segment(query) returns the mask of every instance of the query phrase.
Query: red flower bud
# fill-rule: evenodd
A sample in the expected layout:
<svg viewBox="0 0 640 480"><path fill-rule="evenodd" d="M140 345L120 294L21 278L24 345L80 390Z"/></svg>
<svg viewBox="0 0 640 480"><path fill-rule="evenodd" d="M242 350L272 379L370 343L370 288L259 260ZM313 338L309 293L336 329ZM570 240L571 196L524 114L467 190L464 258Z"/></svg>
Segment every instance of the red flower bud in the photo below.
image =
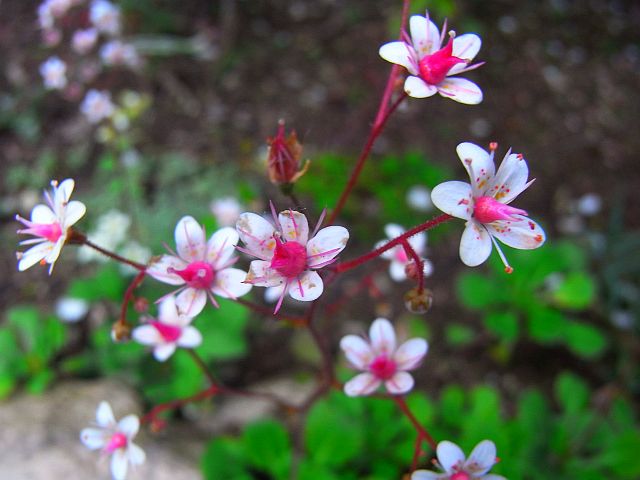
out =
<svg viewBox="0 0 640 480"><path fill-rule="evenodd" d="M302 146L298 141L295 131L291 131L288 136L285 136L284 120L280 120L277 136L268 138L267 141L269 148L267 165L270 181L275 184L291 184L298 180L308 170L310 163L309 159L299 170L302 153Z"/></svg>

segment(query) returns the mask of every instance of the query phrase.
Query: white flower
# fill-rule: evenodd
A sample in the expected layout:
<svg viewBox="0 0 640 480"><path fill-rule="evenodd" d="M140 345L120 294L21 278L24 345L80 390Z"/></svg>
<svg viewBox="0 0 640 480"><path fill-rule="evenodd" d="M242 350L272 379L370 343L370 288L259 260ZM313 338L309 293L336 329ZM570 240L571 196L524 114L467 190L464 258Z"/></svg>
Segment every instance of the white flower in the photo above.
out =
<svg viewBox="0 0 640 480"><path fill-rule="evenodd" d="M49 264L49 274L51 274L54 265L67 239L68 230L86 213L86 207L82 202L69 200L74 187L74 180L68 178L59 184L56 180L51 182L52 193L45 191L44 195L48 205L38 204L32 209L30 222L16 214L16 219L28 228L18 230L17 233L32 235L37 238L22 241L19 245L35 245L26 251L16 253L19 260L18 267L19 271L24 271L39 262Z"/></svg>
<svg viewBox="0 0 640 480"><path fill-rule="evenodd" d="M88 302L82 299L69 297L62 297L56 303L55 308L56 314L62 322L74 323L83 319L88 312L90 306Z"/></svg>
<svg viewBox="0 0 640 480"><path fill-rule="evenodd" d="M112 3L106 0L94 0L91 4L89 13L89 17L92 24L101 32L112 35L118 34L120 30L120 9Z"/></svg>
<svg viewBox="0 0 640 480"><path fill-rule="evenodd" d="M98 37L98 31L94 28L90 28L74 32L72 39L72 47L77 53L81 54L85 54L92 49L96 42Z"/></svg>
<svg viewBox="0 0 640 480"><path fill-rule="evenodd" d="M411 480L474 480L478 479L489 480L507 480L502 476L488 473L497 461L495 444L489 440L483 440L472 451L467 460L462 450L455 444L449 441L438 442L437 449L438 466L444 471L440 473L424 470L417 470L411 475Z"/></svg>
<svg viewBox="0 0 640 480"><path fill-rule="evenodd" d="M43 78L46 89L57 90L63 89L67 85L66 70L66 64L59 57L55 56L48 59L40 66L40 72Z"/></svg>
<svg viewBox="0 0 640 480"><path fill-rule="evenodd" d="M51 8L51 4L50 0L46 0L39 5L37 10L38 16L38 22L40 27L44 30L48 30L54 27L54 17Z"/></svg>
<svg viewBox="0 0 640 480"><path fill-rule="evenodd" d="M137 67L140 63L140 59L134 46L123 42L119 40L113 40L103 45L100 50L100 56L104 65L113 66L124 65L130 67Z"/></svg>
<svg viewBox="0 0 640 480"><path fill-rule="evenodd" d="M482 263L489 257L493 242L505 266L505 270L510 273L512 270L495 239L499 240L509 246L518 249L534 249L539 247L545 242L545 233L537 223L529 219L526 211L508 206L520 193L530 186L533 180L528 182L528 166L522 155L507 152L497 172L494 165L494 152L498 145L491 144L490 153L475 144L466 142L458 145L457 152L471 179L471 184L458 181L445 182L435 187L432 193L432 200L436 207L449 215L466 220L466 225L460 244L460 257L467 266L476 266Z"/></svg>
<svg viewBox="0 0 640 480"><path fill-rule="evenodd" d="M406 201L409 207L417 211L422 212L427 212L433 210L433 204L431 200L431 191L427 188L423 186L419 185L415 185L409 189L406 195Z"/></svg>
<svg viewBox="0 0 640 480"><path fill-rule="evenodd" d="M167 360L175 351L177 347L194 348L202 343L202 336L196 328L190 325L194 317L184 314L178 307L175 297L171 295L160 302L158 319L149 319L146 324L136 327L132 332L132 338L141 344L153 346L154 357L161 362Z"/></svg>
<svg viewBox="0 0 640 480"><path fill-rule="evenodd" d="M242 209L241 205L234 197L226 197L213 200L211 203L210 208L219 226L234 226L241 213Z"/></svg>
<svg viewBox="0 0 640 480"><path fill-rule="evenodd" d="M216 231L207 242L205 230L190 216L185 216L176 225L175 232L176 254L162 256L150 264L147 273L159 281L173 285L181 285L181 291L176 300L177 307L184 313L194 316L201 312L205 306L208 297L214 306L218 305L213 295L234 299L249 292L252 286L242 282L247 274L238 268L229 268L237 259L233 256L238 239L238 234L233 228L225 227Z"/></svg>
<svg viewBox="0 0 640 480"><path fill-rule="evenodd" d="M98 91L94 89L90 89L87 93L80 107L81 112L85 115L90 123L96 124L107 118L111 117L115 111L115 107L111 100L111 94L106 91Z"/></svg>
<svg viewBox="0 0 640 480"><path fill-rule="evenodd" d="M408 256L402 245L398 245L386 251L379 256L390 261L389 273L392 279L398 283L407 279L406 269L407 265L413 264L412 258ZM408 243L421 258L425 251L427 238L426 233L421 232L408 239ZM389 240L395 239L406 231L400 225L394 224L389 224L385 226L385 233ZM429 260L422 258L423 264L423 275L428 276L432 274L433 270L433 266ZM376 244L375 248L378 248L389 242L387 240L382 240Z"/></svg>
<svg viewBox="0 0 640 480"><path fill-rule="evenodd" d="M349 396L367 395L375 391L382 383L390 394L397 395L406 393L414 387L414 379L407 371L416 369L428 351L428 345L425 339L417 338L411 339L396 348L396 335L393 327L387 319L379 318L372 323L369 332L369 342L356 335L348 335L342 338L340 346L350 364L357 369L363 371L344 385L344 391Z"/></svg>
<svg viewBox="0 0 640 480"><path fill-rule="evenodd" d="M336 257L345 247L349 237L349 233L346 228L339 226L329 226L320 230L309 240L309 228L306 216L296 211L286 210L279 214L276 221L277 228L259 215L247 212L240 215L235 227L246 247L237 249L260 259L252 261L245 282L256 286L269 287L285 285L283 292L275 308L275 314L279 309L286 291L293 298L300 301L313 301L323 293L323 282L316 270L334 262Z"/></svg>
<svg viewBox="0 0 640 480"><path fill-rule="evenodd" d="M410 18L411 38L404 32L404 41L396 41L384 44L378 52L383 59L406 68L410 74L405 81L404 88L407 94L416 98L426 98L436 93L464 104L479 104L483 97L482 92L476 84L463 78L449 78L455 75L477 68L482 64L467 65L477 54L481 46L481 40L476 34L466 34L456 37L453 31L449 32L450 38L446 46L442 47L445 36L445 27L440 34L437 27L428 17L428 12L425 17L416 14Z"/></svg>
<svg viewBox="0 0 640 480"><path fill-rule="evenodd" d="M143 464L146 458L144 451L132 441L139 429L139 418L131 413L116 423L111 407L108 402L103 401L99 404L96 414L96 421L98 428L87 428L82 430L80 437L83 444L91 450L101 449L104 454L111 455L111 462L110 467L113 480L125 480L129 464L136 466Z"/></svg>
<svg viewBox="0 0 640 480"><path fill-rule="evenodd" d="M131 218L126 214L116 209L111 209L99 217L96 223L96 228L88 234L93 242L108 250L115 250L125 241L131 222ZM92 248L85 246L81 246L78 250L78 260L81 262L97 261L102 263L108 261L108 257L103 255Z"/></svg>

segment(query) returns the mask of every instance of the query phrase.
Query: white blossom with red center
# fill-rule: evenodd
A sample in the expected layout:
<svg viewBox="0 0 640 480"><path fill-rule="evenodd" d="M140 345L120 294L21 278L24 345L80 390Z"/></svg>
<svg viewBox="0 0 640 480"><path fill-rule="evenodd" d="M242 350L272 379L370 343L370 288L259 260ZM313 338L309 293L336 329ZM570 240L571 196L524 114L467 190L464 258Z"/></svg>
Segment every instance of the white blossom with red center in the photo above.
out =
<svg viewBox="0 0 640 480"><path fill-rule="evenodd" d="M86 207L82 202L69 200L74 188L74 180L67 179L58 184L57 180L51 182L52 189L51 193L45 190L44 195L47 205L39 204L34 207L31 213L31 220L27 220L17 214L15 218L27 228L19 229L16 233L31 235L36 238L21 241L19 245L34 245L26 251L17 253L19 271L24 271L39 262L43 264L49 264L49 274L51 274L54 265L66 241L69 228L77 222L86 213Z"/></svg>
<svg viewBox="0 0 640 480"><path fill-rule="evenodd" d="M153 353L156 360L163 362L169 358L175 351L177 347L188 348L194 348L202 344L202 337L199 331L191 325L193 317L182 313L178 307L174 296L168 296L159 304L159 314L157 319L153 318L147 320L145 324L137 327L132 331L132 338L141 344L153 346Z"/></svg>
<svg viewBox="0 0 640 480"><path fill-rule="evenodd" d="M377 318L370 327L368 341L356 335L348 335L342 338L340 345L351 365L362 372L349 381L344 386L344 391L349 396L358 396L371 394L383 384L390 394L397 395L409 392L414 387L414 378L407 372L418 367L428 350L428 345L425 339L413 338L396 347L396 335L393 327L389 320L382 318Z"/></svg>
<svg viewBox="0 0 640 480"><path fill-rule="evenodd" d="M389 274L394 281L399 282L403 281L407 279L407 266L414 264L413 260L407 253L402 245L398 245L380 255L383 258L390 261ZM429 260L422 257L425 254L427 238L426 233L421 232L408 239L408 243L415 252L421 259L423 263L423 276L429 276L433 271L433 266ZM394 224L389 224L385 226L385 233L389 240L382 240L377 243L375 247L376 249L382 246L406 232L400 225Z"/></svg>
<svg viewBox="0 0 640 480"><path fill-rule="evenodd" d="M466 104L479 104L483 97L482 92L476 84L464 78L452 78L453 76L479 67L483 63L469 64L477 54L481 46L481 40L476 34L467 34L456 36L454 31L449 32L450 37L445 46L442 46L445 39L446 21L441 33L429 18L427 12L426 16L415 15L410 18L409 24L411 36L403 31L403 41L390 42L380 47L379 54L383 59L406 68L410 74L405 81L404 88L407 94L415 98L426 98L438 93L442 96Z"/></svg>
<svg viewBox="0 0 640 480"><path fill-rule="evenodd" d="M313 301L323 293L323 282L317 270L335 261L336 257L345 247L349 237L347 229L340 226L331 226L318 230L310 235L306 216L296 211L287 210L282 212L276 217L274 213L275 226L257 214L247 212L241 215L236 224L236 228L245 247L238 249L259 259L252 261L245 282L257 286L266 287L285 286L275 308L275 314L280 309L285 292L298 301Z"/></svg>
<svg viewBox="0 0 640 480"><path fill-rule="evenodd" d="M249 292L252 286L243 282L247 273L237 268L230 268L238 259L233 255L238 241L238 234L231 226L217 230L207 241L205 229L191 216L185 216L176 224L175 233L176 252L172 255L164 255L158 258L149 265L147 273L159 281L173 285L181 285L176 301L178 308L184 313L193 317L202 311L206 304L208 297L214 306L219 307L214 296L235 299Z"/></svg>
<svg viewBox="0 0 640 480"><path fill-rule="evenodd" d="M125 480L129 464L136 466L143 464L146 457L144 451L132 441L139 430L139 419L135 414L128 415L116 422L112 409L108 402L103 401L99 404L96 414L96 423L98 428L89 428L83 429L80 435L80 439L85 446L92 450L100 449L103 454L111 457L110 470L114 480Z"/></svg>
<svg viewBox="0 0 640 480"><path fill-rule="evenodd" d="M472 451L468 459L465 456L462 450L455 444L449 441L443 441L438 443L437 448L438 467L443 471L441 473L425 470L417 470L411 475L411 480L507 480L502 476L488 473L491 468L497 463L496 450L495 444L489 440L482 440Z"/></svg>
<svg viewBox="0 0 640 480"><path fill-rule="evenodd" d="M471 184L458 181L444 182L432 190L432 201L437 208L452 216L466 220L466 226L462 236L459 253L463 263L469 266L476 266L484 262L490 255L493 243L508 273L513 271L496 240L516 249L534 249L539 247L546 241L545 233L537 223L529 219L526 211L509 206L512 201L534 181L528 181L528 167L523 155L507 152L496 173L494 163L494 154L497 144L491 143L489 152L472 143L465 142L457 145L457 152L471 179Z"/></svg>

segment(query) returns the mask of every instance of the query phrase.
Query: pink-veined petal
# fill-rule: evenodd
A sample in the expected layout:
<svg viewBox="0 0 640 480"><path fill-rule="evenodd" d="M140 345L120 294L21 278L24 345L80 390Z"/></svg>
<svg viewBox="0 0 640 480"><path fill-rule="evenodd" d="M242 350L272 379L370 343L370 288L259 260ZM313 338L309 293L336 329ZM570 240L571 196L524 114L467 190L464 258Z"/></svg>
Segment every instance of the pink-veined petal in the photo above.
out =
<svg viewBox="0 0 640 480"><path fill-rule="evenodd" d="M398 261L391 261L389 268L389 273L391 278L396 282L401 282L407 279L406 270L405 271L406 264Z"/></svg>
<svg viewBox="0 0 640 480"><path fill-rule="evenodd" d="M436 25L425 17L420 15L412 15L409 21L410 32L414 48L417 51L420 58L433 53L440 49L440 33Z"/></svg>
<svg viewBox="0 0 640 480"><path fill-rule="evenodd" d="M81 431L80 438L82 443L89 449L94 450L104 447L107 442L106 432L103 429L87 428Z"/></svg>
<svg viewBox="0 0 640 480"><path fill-rule="evenodd" d="M475 446L469 457L465 463L468 471L477 476L482 476L490 470L496 462L496 448L494 443L489 440L483 440Z"/></svg>
<svg viewBox="0 0 640 480"><path fill-rule="evenodd" d="M196 328L192 326L186 326L183 330L181 335L177 342L177 345L184 348L194 348L198 346L202 343L202 336L200 332Z"/></svg>
<svg viewBox="0 0 640 480"><path fill-rule="evenodd" d="M470 61L475 58L481 47L482 42L479 36L470 32L469 34L465 34L455 37L453 41L453 46L452 55L459 58ZM449 71L447 75L449 76L457 74L468 66L468 63L460 63L453 66Z"/></svg>
<svg viewBox="0 0 640 480"><path fill-rule="evenodd" d="M194 317L203 311L207 302L207 294L205 289L186 288L177 295L175 302L178 311L185 316L190 317ZM179 316L175 318L176 324L183 324ZM163 322L166 323L173 323L171 322Z"/></svg>
<svg viewBox="0 0 640 480"><path fill-rule="evenodd" d="M128 459L131 464L136 466L143 464L146 458L146 454L137 444L130 442L127 449L127 453Z"/></svg>
<svg viewBox="0 0 640 480"><path fill-rule="evenodd" d="M322 265L336 257L345 247L349 238L349 233L347 229L341 226L330 226L321 229L307 244L308 265L311 269Z"/></svg>
<svg viewBox="0 0 640 480"><path fill-rule="evenodd" d="M224 267L226 263L230 260L234 252L239 239L239 236L236 230L230 227L225 227L216 231L210 238L207 243L205 261L213 266L216 270Z"/></svg>
<svg viewBox="0 0 640 480"><path fill-rule="evenodd" d="M514 215L515 221L496 221L485 226L491 234L505 244L513 248L520 249L534 249L543 245L546 239L546 234L539 224L528 218L522 215Z"/></svg>
<svg viewBox="0 0 640 480"><path fill-rule="evenodd" d="M419 338L415 338L407 341L400 345L393 356L395 362L398 370L413 370L419 365L426 354L428 350L428 345L425 339Z"/></svg>
<svg viewBox="0 0 640 480"><path fill-rule="evenodd" d="M461 240L459 252L462 262L468 266L477 266L484 262L489 256L491 252L492 244L489 233L483 225L470 219L466 224Z"/></svg>
<svg viewBox="0 0 640 480"><path fill-rule="evenodd" d="M418 74L417 66L418 56L413 47L410 45L402 41L394 41L382 45L379 50L379 55L386 61L402 66L408 70L411 74L416 75Z"/></svg>
<svg viewBox="0 0 640 480"><path fill-rule="evenodd" d="M480 88L475 83L463 78L448 77L437 85L437 89L441 96L454 100L460 103L472 105L481 103L483 99L483 94Z"/></svg>
<svg viewBox="0 0 640 480"><path fill-rule="evenodd" d="M354 335L347 335L340 340L340 347L344 352L347 359L352 366L360 370L367 370L374 357L374 354L369 344L365 340L358 336Z"/></svg>
<svg viewBox="0 0 640 480"><path fill-rule="evenodd" d="M42 204L38 204L32 209L31 214L31 222L39 224L47 224L56 223L58 220L54 212L47 206Z"/></svg>
<svg viewBox="0 0 640 480"><path fill-rule="evenodd" d="M453 473L453 467L460 463L464 462L465 458L464 452L457 445L452 442L446 440L438 443L437 448L437 457L440 464L445 471L450 474Z"/></svg>
<svg viewBox="0 0 640 480"><path fill-rule="evenodd" d="M122 449L118 449L113 452L110 465L111 475L112 473L113 480L125 480L128 468L128 460L126 450Z"/></svg>
<svg viewBox="0 0 640 480"><path fill-rule="evenodd" d="M245 245L247 250L263 260L267 260L273 258L273 253L276 243L273 237L275 232L273 225L262 217L256 214L249 212L241 214L236 224L236 228L242 241Z"/></svg>
<svg viewBox="0 0 640 480"><path fill-rule="evenodd" d="M432 471L424 470L417 470L412 473L411 480L444 480L448 478L448 476L444 476L441 474Z"/></svg>
<svg viewBox="0 0 640 480"><path fill-rule="evenodd" d="M404 89L406 93L410 96L414 98L426 98L432 96L438 92L438 88L435 86L427 83L419 77L411 75L406 78L404 85Z"/></svg>
<svg viewBox="0 0 640 480"><path fill-rule="evenodd" d="M403 371L399 371L394 374L389 380L385 381L385 387L390 394L394 395L398 395L406 393L410 391L413 387L415 382L412 376L408 373Z"/></svg>
<svg viewBox="0 0 640 480"><path fill-rule="evenodd" d="M307 219L305 215L299 212L291 210L285 210L278 215L279 222L281 226L283 238L289 241L294 241L299 243L303 246L307 244L309 233L309 228Z"/></svg>
<svg viewBox="0 0 640 480"><path fill-rule="evenodd" d="M76 223L85 215L86 211L86 207L83 202L75 201L70 201L67 205L64 214L64 221L62 227L63 231L67 229Z"/></svg>
<svg viewBox="0 0 640 480"><path fill-rule="evenodd" d="M193 217L189 216L185 216L177 223L174 234L175 234L176 251L181 258L189 262L203 260L206 252L206 242L205 233L203 229Z"/></svg>
<svg viewBox="0 0 640 480"><path fill-rule="evenodd" d="M373 392L381 385L381 381L372 374L367 372L356 375L353 379L352 379L345 383L344 388L345 395L353 397L358 396L367 395Z"/></svg>
<svg viewBox="0 0 640 480"><path fill-rule="evenodd" d="M50 242L46 241L36 245L21 254L20 260L18 263L18 271L24 271L42 260L49 255L49 254L53 249L54 245Z"/></svg>
<svg viewBox="0 0 640 480"><path fill-rule="evenodd" d="M284 284L286 280L280 273L270 267L270 261L255 260L251 262L249 270L244 281L249 284L262 287L275 287Z"/></svg>
<svg viewBox="0 0 640 480"><path fill-rule="evenodd" d="M456 147L456 151L470 178L474 197L481 197L489 187L489 182L494 178L495 169L493 155L477 145L469 142L463 142Z"/></svg>
<svg viewBox="0 0 640 480"><path fill-rule="evenodd" d="M431 191L431 198L434 205L443 212L455 217L466 220L470 219L473 213L473 207L472 188L469 183L458 181L448 181L438 185Z"/></svg>
<svg viewBox="0 0 640 480"><path fill-rule="evenodd" d="M99 426L104 427L108 427L112 426L116 424L115 418L111 407L109 403L105 401L101 401L99 405L96 412L96 422Z"/></svg>
<svg viewBox="0 0 640 480"><path fill-rule="evenodd" d="M396 338L395 331L391 323L386 318L378 318L371 324L369 331L369 336L371 343L372 350L377 354L385 353L388 355L392 355L396 347Z"/></svg>
<svg viewBox="0 0 640 480"><path fill-rule="evenodd" d="M182 270L189 264L187 262L173 255L161 255L163 256L153 258L146 271L147 275L148 274L157 280L172 285L181 285L185 283L184 279L174 273L169 273L169 269Z"/></svg>
<svg viewBox="0 0 640 480"><path fill-rule="evenodd" d="M167 343L160 345L156 346L153 351L154 358L158 361L163 362L167 360L176 350L176 343Z"/></svg>
<svg viewBox="0 0 640 480"><path fill-rule="evenodd" d="M117 430L125 435L129 439L133 439L139 430L140 422L138 416L131 414L124 417L118 422L117 426Z"/></svg>
<svg viewBox="0 0 640 480"><path fill-rule="evenodd" d="M217 272L215 282L211 290L214 294L224 298L238 298L248 293L252 289L252 284L244 283L247 273L239 269L233 268L228 268Z"/></svg>
<svg viewBox="0 0 640 480"><path fill-rule="evenodd" d="M314 271L305 271L292 281L288 292L291 297L300 301L312 301L318 298L322 294L324 287L323 282L319 274Z"/></svg>
<svg viewBox="0 0 640 480"><path fill-rule="evenodd" d="M508 204L530 185L527 181L529 173L527 162L520 154L513 154L509 153L504 158L495 176L488 185L486 195L491 196L503 203Z"/></svg>
<svg viewBox="0 0 640 480"><path fill-rule="evenodd" d="M159 344L163 342L163 338L156 328L151 325L141 325L133 329L132 334L132 338L137 342L143 345L155 345Z"/></svg>

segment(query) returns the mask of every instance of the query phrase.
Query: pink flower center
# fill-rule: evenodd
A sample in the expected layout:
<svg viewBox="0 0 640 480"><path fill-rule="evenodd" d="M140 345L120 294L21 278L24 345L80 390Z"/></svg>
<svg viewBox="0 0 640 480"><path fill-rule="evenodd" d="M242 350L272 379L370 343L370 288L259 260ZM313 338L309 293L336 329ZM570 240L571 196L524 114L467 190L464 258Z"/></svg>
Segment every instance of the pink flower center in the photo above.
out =
<svg viewBox="0 0 640 480"><path fill-rule="evenodd" d="M117 432L112 436L107 444L104 448L106 452L110 454L117 450L121 448L125 448L127 446L128 440L125 434L121 433L122 432Z"/></svg>
<svg viewBox="0 0 640 480"><path fill-rule="evenodd" d="M167 272L176 274L182 278L189 287L200 289L210 289L215 277L215 272L210 264L202 261L191 262L184 270L178 270L170 267Z"/></svg>
<svg viewBox="0 0 640 480"><path fill-rule="evenodd" d="M483 196L475 199L474 214L475 219L484 224L490 223L498 220L515 221L519 220L513 215L529 215L526 211L512 207L511 207L496 200L493 197Z"/></svg>
<svg viewBox="0 0 640 480"><path fill-rule="evenodd" d="M395 374L397 370L397 366L395 362L385 354L381 354L373 360L369 366L369 371L380 380L388 380Z"/></svg>
<svg viewBox="0 0 640 480"><path fill-rule="evenodd" d="M156 320L152 320L154 321L149 322L158 332L162 337L165 342L170 343L175 343L180 337L182 333L182 329L178 326L167 324Z"/></svg>
<svg viewBox="0 0 640 480"><path fill-rule="evenodd" d="M30 228L18 230L18 233L24 234L28 234L44 238L45 239L52 243L56 243L62 235L62 231L61 227L58 223L44 224L35 224L27 221L21 220Z"/></svg>
<svg viewBox="0 0 640 480"><path fill-rule="evenodd" d="M271 263L271 267L282 275L287 278L295 278L305 270L307 266L307 255L306 248L298 242L290 241L284 243L277 237L275 237L276 245Z"/></svg>
<svg viewBox="0 0 640 480"><path fill-rule="evenodd" d="M403 263L407 263L408 261L408 257L403 247L398 247L395 252L395 259L399 262Z"/></svg>
<svg viewBox="0 0 640 480"><path fill-rule="evenodd" d="M470 480L471 476L467 473L463 471L462 471L455 473L449 477L450 479L451 480Z"/></svg>
<svg viewBox="0 0 640 480"><path fill-rule="evenodd" d="M431 85L436 85L442 82L446 77L448 73L456 64L463 63L467 63L467 61L452 55L453 38L450 38L446 46L434 53L423 57L419 62L419 69L421 78L427 83Z"/></svg>

